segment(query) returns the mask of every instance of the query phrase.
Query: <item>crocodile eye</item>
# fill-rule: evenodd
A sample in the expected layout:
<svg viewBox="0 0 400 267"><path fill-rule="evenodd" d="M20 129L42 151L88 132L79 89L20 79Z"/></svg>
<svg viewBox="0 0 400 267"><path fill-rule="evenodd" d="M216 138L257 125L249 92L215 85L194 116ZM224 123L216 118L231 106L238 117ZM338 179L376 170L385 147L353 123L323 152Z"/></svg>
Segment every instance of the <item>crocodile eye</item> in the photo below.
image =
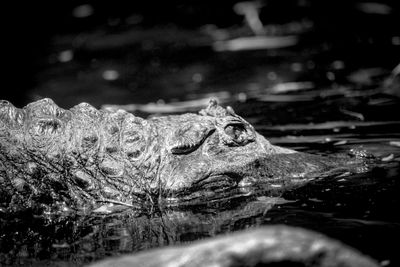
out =
<svg viewBox="0 0 400 267"><path fill-rule="evenodd" d="M216 129L211 129L206 127L196 126L192 126L190 127L176 130L174 134L170 140L169 139L170 144L169 148L172 154L187 154L192 152L199 148L206 139Z"/></svg>
<svg viewBox="0 0 400 267"><path fill-rule="evenodd" d="M247 138L246 139L247 133L245 127L243 124L230 124L225 127L225 132L231 139L234 143L240 144L244 142Z"/></svg>

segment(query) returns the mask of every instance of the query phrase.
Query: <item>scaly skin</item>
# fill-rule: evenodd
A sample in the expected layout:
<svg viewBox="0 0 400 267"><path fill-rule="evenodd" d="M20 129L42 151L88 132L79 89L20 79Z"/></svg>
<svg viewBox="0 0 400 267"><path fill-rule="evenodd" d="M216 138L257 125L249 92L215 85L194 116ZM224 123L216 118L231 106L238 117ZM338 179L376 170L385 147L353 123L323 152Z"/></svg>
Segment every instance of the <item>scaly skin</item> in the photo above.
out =
<svg viewBox="0 0 400 267"><path fill-rule="evenodd" d="M114 111L98 110L86 103L82 103L68 110L60 109L51 99L43 99L32 103L21 109L16 108L7 101L0 101L0 199L3 204L20 204L29 206L33 203L56 204L79 207L94 207L101 201L119 202L131 205L143 199L190 198L234 188L242 188L255 183L274 183L290 185L313 173L322 171L341 164L322 157L302 153L272 145L263 137L257 133L251 125L235 113L230 107L224 108L218 105L215 100L211 100L209 106L196 114L187 114L153 118L147 120L137 117L123 110Z"/></svg>

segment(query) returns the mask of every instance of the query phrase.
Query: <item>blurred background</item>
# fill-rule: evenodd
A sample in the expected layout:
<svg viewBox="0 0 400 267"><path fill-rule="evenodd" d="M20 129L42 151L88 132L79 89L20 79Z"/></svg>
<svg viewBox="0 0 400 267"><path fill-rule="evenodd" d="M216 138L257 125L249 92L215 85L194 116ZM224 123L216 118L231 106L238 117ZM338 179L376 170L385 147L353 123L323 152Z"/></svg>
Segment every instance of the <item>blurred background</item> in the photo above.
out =
<svg viewBox="0 0 400 267"><path fill-rule="evenodd" d="M2 10L6 21L2 39L5 45L3 63L3 86L0 97L20 106L43 97L51 97L61 107L68 108L82 101L88 102L98 107L104 104L155 103L167 103L205 98L211 95L219 97L222 102L253 99L263 100L271 95L340 85L363 86L377 86L393 69L400 61L400 18L399 1L365 1L271 0L242 2L238 1L127 1L116 0L112 1L15 1L3 5Z"/></svg>

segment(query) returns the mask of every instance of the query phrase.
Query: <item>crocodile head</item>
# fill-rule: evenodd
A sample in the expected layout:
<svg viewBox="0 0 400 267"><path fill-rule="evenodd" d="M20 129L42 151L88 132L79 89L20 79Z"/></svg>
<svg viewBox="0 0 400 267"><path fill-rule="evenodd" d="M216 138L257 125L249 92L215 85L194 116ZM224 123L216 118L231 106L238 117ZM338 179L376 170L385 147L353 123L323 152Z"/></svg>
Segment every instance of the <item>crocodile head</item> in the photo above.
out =
<svg viewBox="0 0 400 267"><path fill-rule="evenodd" d="M172 200L176 195L178 198L187 197L214 195L229 189L245 188L261 182L276 181L289 175L293 177L301 177L305 173L320 168L319 163L307 162L301 162L302 153L272 145L262 136L255 131L252 125L236 114L231 107L221 108L215 100L211 100L207 108L200 111L200 115L192 114L155 118L151 120L158 128L158 132L163 134L163 145L159 175L160 187Z"/></svg>

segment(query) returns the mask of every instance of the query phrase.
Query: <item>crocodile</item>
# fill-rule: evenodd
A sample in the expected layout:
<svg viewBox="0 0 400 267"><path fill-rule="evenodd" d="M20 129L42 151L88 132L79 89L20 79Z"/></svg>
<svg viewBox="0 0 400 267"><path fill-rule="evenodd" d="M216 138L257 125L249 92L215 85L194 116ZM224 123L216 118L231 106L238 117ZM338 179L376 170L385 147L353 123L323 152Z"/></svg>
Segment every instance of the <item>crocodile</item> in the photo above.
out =
<svg viewBox="0 0 400 267"><path fill-rule="evenodd" d="M229 106L225 108L219 105L215 99L211 99L208 105L197 114L193 113L155 117L144 119L123 110L99 110L87 103L81 103L67 110L60 108L51 99L45 98L19 108L4 100L0 102L0 206L8 208L13 207L40 205L63 207L94 208L105 202L127 205L135 205L141 202L159 203L165 200L174 201L211 197L215 197L231 190L242 190L258 184L268 184L286 188L316 176L322 172L348 164L347 159L341 160L301 152L273 145L255 130L253 126L239 115Z"/></svg>

